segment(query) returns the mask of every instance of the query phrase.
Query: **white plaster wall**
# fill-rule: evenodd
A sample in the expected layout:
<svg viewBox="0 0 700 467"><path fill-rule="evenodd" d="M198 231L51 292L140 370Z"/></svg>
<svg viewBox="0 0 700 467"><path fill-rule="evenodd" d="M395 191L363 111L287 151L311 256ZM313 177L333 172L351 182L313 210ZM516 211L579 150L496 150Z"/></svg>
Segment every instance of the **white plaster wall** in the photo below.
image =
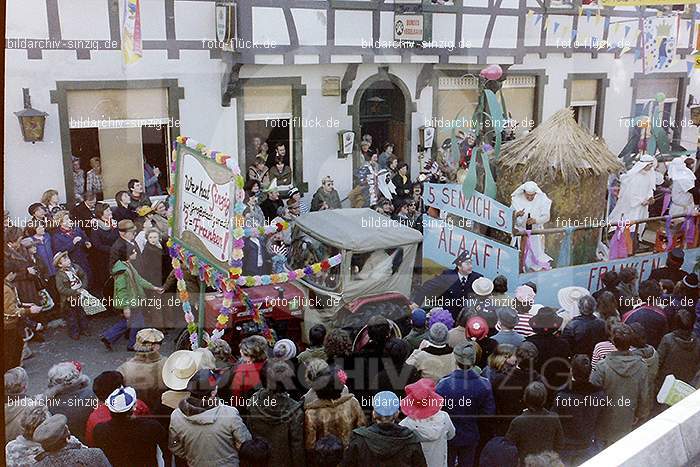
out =
<svg viewBox="0 0 700 467"><path fill-rule="evenodd" d="M566 105L566 97L564 82L569 73L606 73L610 81L606 91L605 114L603 132L603 137L613 153L618 153L628 141L628 130L621 118L630 115L632 92L631 81L636 73L642 73L642 60L635 62L633 52L628 52L618 59L609 54L600 54L597 59L592 59L590 55L576 54L570 59L564 58L564 54L549 54L545 60L536 55L527 55L523 64L511 66L511 70L545 69L549 80L545 87L543 106L543 121L547 120L551 115ZM689 149L697 148L698 127L687 126L682 129L682 144ZM686 92L686 100L689 93L700 97L700 78L696 72L691 75L691 80ZM686 60L678 60L667 72L687 72ZM690 119L686 108L685 120ZM687 101L677 103L684 107Z"/></svg>
<svg viewBox="0 0 700 467"><path fill-rule="evenodd" d="M220 83L224 65L218 60L209 59L209 51L181 51L180 60L168 60L165 51L145 51L142 61L123 69L120 51L93 51L91 60L77 60L73 51L45 51L43 60L27 60L26 50L6 50L5 98L5 207L13 217L25 217L27 205L38 200L45 189L52 188L58 189L62 201L66 201L57 104L50 103L50 90L55 90L57 81L102 80L127 80L175 78L185 90L184 99L180 99L180 134L191 136L213 147L235 153L237 148L235 102L228 108L221 107ZM24 142L14 112L22 109L22 87L30 87L33 107L48 113L44 142L33 144Z"/></svg>

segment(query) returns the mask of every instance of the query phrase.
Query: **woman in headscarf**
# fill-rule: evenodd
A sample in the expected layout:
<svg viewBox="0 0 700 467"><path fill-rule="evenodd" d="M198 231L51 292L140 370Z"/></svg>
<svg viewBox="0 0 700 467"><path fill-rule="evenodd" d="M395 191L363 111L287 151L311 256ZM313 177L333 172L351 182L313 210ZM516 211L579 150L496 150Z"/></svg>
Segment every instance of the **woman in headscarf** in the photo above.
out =
<svg viewBox="0 0 700 467"><path fill-rule="evenodd" d="M692 192L695 184L696 177L692 170L686 164L694 160L691 158L678 157L669 163L668 174L672 181L671 192L671 201L669 213L671 216L689 214L695 212L695 206Z"/></svg>
<svg viewBox="0 0 700 467"><path fill-rule="evenodd" d="M518 231L533 230L539 230L544 228L544 224L548 222L550 218L551 201L535 182L528 181L518 187L511 195L511 206L515 212L515 226ZM546 270L550 268L549 263L553 259L545 253L545 235L533 235L528 238L529 248L532 254L525 254L523 259L525 271L533 271ZM512 246L519 246L520 237L514 236Z"/></svg>
<svg viewBox="0 0 700 467"><path fill-rule="evenodd" d="M653 202L654 189L658 181L656 173L654 169L657 164L656 159L651 155L643 154L630 170L620 176L620 190L616 206L607 218L613 229L616 223L624 221L630 221L647 218L649 214L649 207ZM631 225L630 230L634 232L637 231L637 225ZM643 232L645 225L639 224L639 233Z"/></svg>

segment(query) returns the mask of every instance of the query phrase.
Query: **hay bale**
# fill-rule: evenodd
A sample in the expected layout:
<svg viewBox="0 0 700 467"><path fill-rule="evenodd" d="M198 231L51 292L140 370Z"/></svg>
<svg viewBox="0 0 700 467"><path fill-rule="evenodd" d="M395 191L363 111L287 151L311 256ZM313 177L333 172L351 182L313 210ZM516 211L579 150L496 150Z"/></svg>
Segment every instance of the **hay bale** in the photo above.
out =
<svg viewBox="0 0 700 467"><path fill-rule="evenodd" d="M521 184L531 180L536 182L552 201L550 221L545 228L564 227L564 220L571 225L601 223L605 218L607 183L608 176L623 169L622 165L603 141L583 128L574 120L572 110L567 108L556 113L548 120L526 135L504 145L497 163L497 200L510 206L512 192ZM596 261L595 252L601 228L596 228L574 232L572 242L572 264L581 264ZM546 252L553 258L556 265L564 233L547 235L545 242Z"/></svg>

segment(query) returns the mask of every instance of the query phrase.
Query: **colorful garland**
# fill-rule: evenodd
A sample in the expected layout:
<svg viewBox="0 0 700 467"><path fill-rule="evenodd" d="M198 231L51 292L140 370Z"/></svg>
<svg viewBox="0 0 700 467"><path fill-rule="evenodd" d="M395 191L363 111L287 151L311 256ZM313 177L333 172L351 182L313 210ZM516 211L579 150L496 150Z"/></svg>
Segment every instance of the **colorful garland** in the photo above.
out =
<svg viewBox="0 0 700 467"><path fill-rule="evenodd" d="M242 276L244 237L259 237L273 235L288 229L290 225L285 221L271 225L254 228L245 227L243 212L245 195L243 190L244 182L239 166L235 159L228 154L212 150L192 139L184 136L177 136L171 166L171 180L176 178L176 170L177 144L181 144L198 152L230 170L234 176L235 189L233 245L228 276L195 255L187 251L184 246L173 240L173 216L169 215L170 235L168 250L171 257L179 295L182 304L192 349L196 349L199 345L197 332L198 326L189 301L189 296L184 278L184 271L188 270L190 274L198 276L201 281L223 292L222 304L211 338L221 338L230 319L234 297L244 304L251 313L252 320L263 328L262 334L271 344L275 339L269 328L259 307L252 302L242 287L250 287L288 282L325 271L339 264L343 260L340 254L303 268L276 274L256 276ZM171 213L175 208L174 186L169 187ZM211 339L205 331L203 338L207 342Z"/></svg>

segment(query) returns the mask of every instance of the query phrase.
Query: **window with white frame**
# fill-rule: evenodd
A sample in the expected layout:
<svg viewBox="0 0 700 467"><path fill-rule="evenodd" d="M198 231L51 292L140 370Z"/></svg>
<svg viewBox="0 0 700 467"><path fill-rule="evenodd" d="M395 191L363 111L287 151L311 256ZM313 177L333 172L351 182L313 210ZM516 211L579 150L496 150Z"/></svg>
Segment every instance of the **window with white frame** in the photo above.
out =
<svg viewBox="0 0 700 467"><path fill-rule="evenodd" d="M679 80L671 78L652 78L648 79L642 79L637 82L637 89L635 105L635 116L643 115L646 107L647 111L652 107L647 104L654 102L662 92L665 97L661 108L662 114L662 126L669 131L677 126L677 122L675 122L678 100Z"/></svg>
<svg viewBox="0 0 700 467"><path fill-rule="evenodd" d="M575 120L583 127L593 133L597 132L596 131L597 114L601 97L599 93L599 79L574 79L571 83L571 93L570 106L574 113Z"/></svg>
<svg viewBox="0 0 700 467"><path fill-rule="evenodd" d="M260 156L266 160L267 168L272 168L275 163L276 152L282 153L285 165L290 167L293 175L295 169L293 149L295 119L292 110L292 87L288 85L258 86L247 84L244 88L244 127L246 147L245 157L246 165L246 171L251 168L256 157ZM278 181L278 186L287 189L291 184L291 180L283 182ZM280 145L284 146L284 151L281 150Z"/></svg>

